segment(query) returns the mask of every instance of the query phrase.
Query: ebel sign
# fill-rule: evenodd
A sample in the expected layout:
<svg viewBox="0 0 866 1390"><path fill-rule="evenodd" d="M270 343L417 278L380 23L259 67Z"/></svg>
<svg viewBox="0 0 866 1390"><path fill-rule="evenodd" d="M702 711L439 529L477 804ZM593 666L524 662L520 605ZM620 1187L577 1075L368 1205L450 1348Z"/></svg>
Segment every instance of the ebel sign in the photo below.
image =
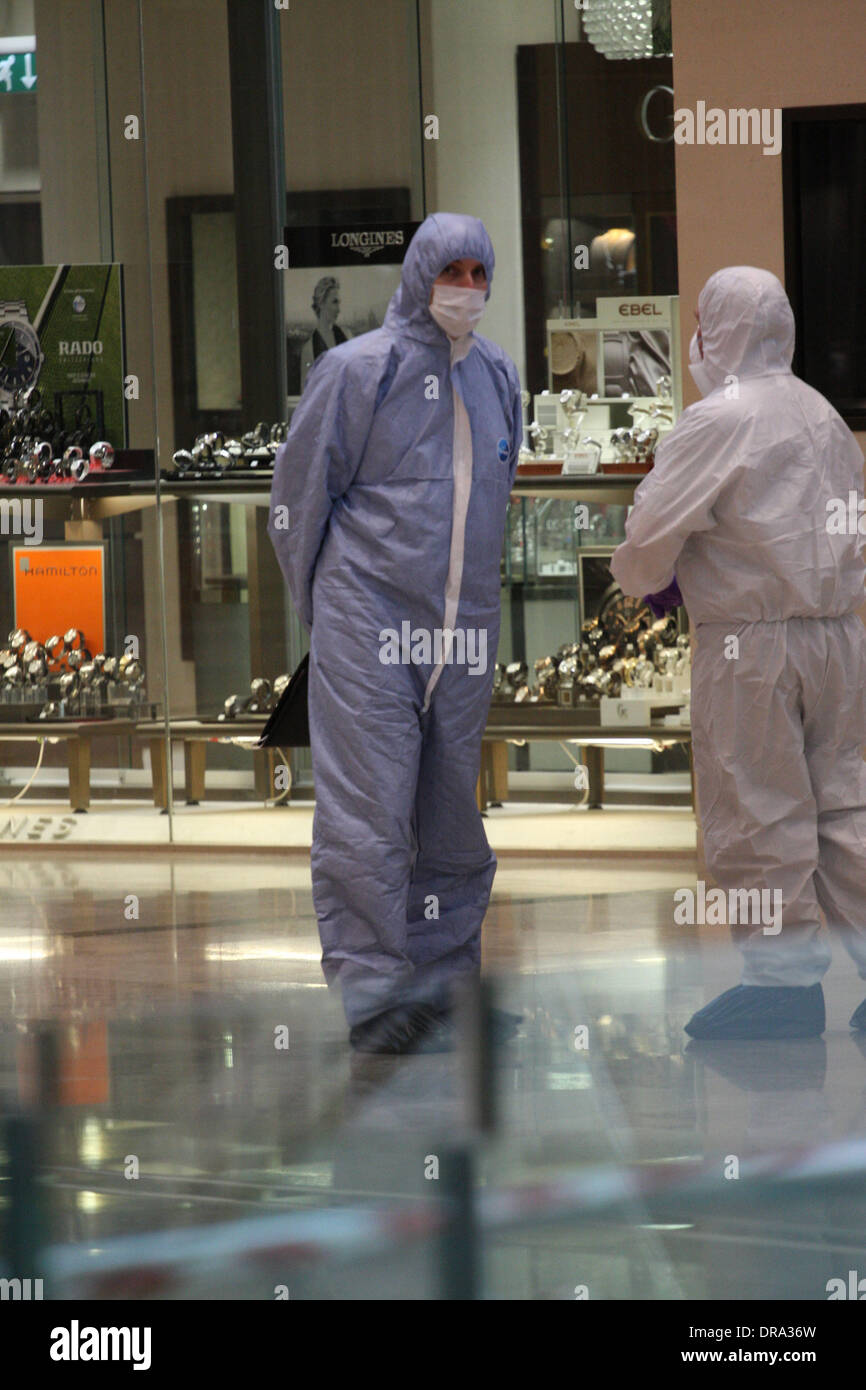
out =
<svg viewBox="0 0 866 1390"><path fill-rule="evenodd" d="M550 320L547 325L560 331L625 330L665 329L670 327L675 316L676 296L631 296L625 297L599 297L596 301L596 318Z"/></svg>
<svg viewBox="0 0 866 1390"><path fill-rule="evenodd" d="M671 306L670 297L632 297L625 298L599 298L596 305L597 313L596 323L598 327L668 327L671 321Z"/></svg>
<svg viewBox="0 0 866 1390"><path fill-rule="evenodd" d="M630 302L620 305L618 311L621 318L652 317L661 318L665 316L660 307L656 304L651 302L645 303Z"/></svg>
<svg viewBox="0 0 866 1390"><path fill-rule="evenodd" d="M284 227L284 243L288 250L289 269L295 269L344 266L356 264L360 261L386 265L401 265L408 245L419 223L415 222L400 223L375 223L329 226Z"/></svg>
<svg viewBox="0 0 866 1390"><path fill-rule="evenodd" d="M620 305L620 318L664 318L664 315L657 305L652 303L644 304L638 304L636 299L629 303Z"/></svg>

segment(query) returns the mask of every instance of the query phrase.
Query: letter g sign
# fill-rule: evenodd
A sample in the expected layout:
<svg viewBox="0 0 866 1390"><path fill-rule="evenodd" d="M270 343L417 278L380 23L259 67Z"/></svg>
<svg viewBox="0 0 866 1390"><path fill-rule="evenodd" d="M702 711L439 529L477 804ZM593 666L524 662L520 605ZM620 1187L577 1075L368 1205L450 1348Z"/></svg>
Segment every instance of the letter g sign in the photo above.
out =
<svg viewBox="0 0 866 1390"><path fill-rule="evenodd" d="M655 94L661 92L668 93L673 99L674 93L671 87L664 85L657 85L648 91L641 104L639 111L639 121L640 127L647 139L655 143L670 143L674 138L672 115L670 119L672 123L670 133L664 136L654 134L650 128L648 120L648 113L650 104Z"/></svg>

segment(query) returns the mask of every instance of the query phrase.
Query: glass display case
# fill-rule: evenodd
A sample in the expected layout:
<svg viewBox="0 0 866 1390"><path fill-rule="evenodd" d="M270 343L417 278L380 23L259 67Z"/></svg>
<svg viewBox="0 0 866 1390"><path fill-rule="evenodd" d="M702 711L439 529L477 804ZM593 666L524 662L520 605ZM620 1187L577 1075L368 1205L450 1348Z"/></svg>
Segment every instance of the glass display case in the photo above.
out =
<svg viewBox="0 0 866 1390"><path fill-rule="evenodd" d="M657 686L677 686L678 696L687 690L688 649L687 622L683 609L669 622L657 622L641 600L625 596L611 574L609 560L624 536L629 505L644 474L576 479L555 476L544 479L518 479L509 504L505 546L502 559L502 618L494 699L497 726L507 725L509 704L520 727L520 739L513 739L508 761L512 772L561 773L569 771L574 759L550 736L548 712L553 705L575 709L575 722L599 723L599 694L616 693L635 678L630 668L646 653L644 642L660 641L654 660ZM627 773L688 771L688 756L682 747L647 748L614 749L605 755L609 771ZM546 796L569 795L549 778ZM661 678L662 669L680 674L674 683ZM597 638L608 645L588 648ZM534 722L539 726L537 742L532 737Z"/></svg>
<svg viewBox="0 0 866 1390"><path fill-rule="evenodd" d="M606 563L624 537L627 512L640 476L615 478L518 480L510 501L502 562L503 614L500 661L523 659L530 664L562 643L579 639L582 622L597 615L605 599L616 589Z"/></svg>

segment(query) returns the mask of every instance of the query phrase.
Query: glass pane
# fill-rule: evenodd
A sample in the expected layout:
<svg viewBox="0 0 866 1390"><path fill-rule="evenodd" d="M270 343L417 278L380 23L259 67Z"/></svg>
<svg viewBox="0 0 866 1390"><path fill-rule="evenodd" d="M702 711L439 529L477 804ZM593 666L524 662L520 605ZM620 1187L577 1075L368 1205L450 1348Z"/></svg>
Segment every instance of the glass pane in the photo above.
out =
<svg viewBox="0 0 866 1390"><path fill-rule="evenodd" d="M551 704L572 702L572 686L549 679L549 671L581 637L585 621L613 613L615 590L607 562L622 537L634 480L605 503L602 483L576 476L549 486L570 450L598 451L600 471L636 472L626 451L614 453L609 435L656 422L623 400L567 415L555 398L563 390L611 396L651 396L668 360L651 334L587 333L593 361L548 361L549 320L595 316L600 300L676 294L675 211L670 39L659 30L630 29L618 7L606 6L609 25L587 17L583 7L546 0L514 7L432 0L421 8L423 114L437 118L433 137L424 141L427 206L470 212L484 220L497 252L494 284L480 330L506 349L517 365L526 391L524 421L526 453L509 513L502 565L502 608L495 704L512 707L522 735L535 721L540 733L510 748L509 796L519 802L524 791L555 801L572 799L569 752L544 734ZM618 787L617 774L648 773L663 762L650 752L607 751L608 795ZM598 725L598 703L588 682L572 722ZM497 709L498 727L506 732L507 709ZM631 658L624 639L615 661ZM573 349L573 334L558 335Z"/></svg>
<svg viewBox="0 0 866 1390"><path fill-rule="evenodd" d="M282 348L268 315L278 277L273 270L274 246L283 240L284 214L267 227L268 273L254 283L257 249L250 246L251 208L264 208L267 160L255 166L256 179L235 194L235 115L247 83L279 101L279 64L270 75L254 67L260 32L232 44L229 19L238 13L226 6L152 3L142 8L142 46L148 125L146 152L153 282L161 552L165 575L169 737L171 745L172 839L179 843L236 843L244 837L236 817L239 807L261 810L275 798L274 757L254 751L277 677L291 669L296 644L272 547L265 529L273 455L285 421L284 391L272 392L266 409L262 405L262 383ZM269 38L279 39L279 15L274 12ZM258 142L270 148L266 130Z"/></svg>
<svg viewBox="0 0 866 1390"><path fill-rule="evenodd" d="M11 0L0 7L0 432L3 562L0 568L3 640L0 710L0 769L8 795L0 840L103 845L112 841L164 844L169 836L158 772L164 755L163 694L164 611L154 487L155 424L150 326L153 297L148 243L137 13L128 14L126 25L96 2L63 8Z"/></svg>

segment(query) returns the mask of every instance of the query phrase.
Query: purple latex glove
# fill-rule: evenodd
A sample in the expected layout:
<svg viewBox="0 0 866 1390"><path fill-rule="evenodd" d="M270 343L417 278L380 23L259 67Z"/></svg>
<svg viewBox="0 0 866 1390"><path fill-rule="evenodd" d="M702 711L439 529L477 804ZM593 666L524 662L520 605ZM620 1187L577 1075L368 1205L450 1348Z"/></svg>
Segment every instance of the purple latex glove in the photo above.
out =
<svg viewBox="0 0 866 1390"><path fill-rule="evenodd" d="M661 619L669 612L682 605L683 599L675 575L671 582L665 589L654 594L646 595L643 600L651 609L656 618Z"/></svg>

